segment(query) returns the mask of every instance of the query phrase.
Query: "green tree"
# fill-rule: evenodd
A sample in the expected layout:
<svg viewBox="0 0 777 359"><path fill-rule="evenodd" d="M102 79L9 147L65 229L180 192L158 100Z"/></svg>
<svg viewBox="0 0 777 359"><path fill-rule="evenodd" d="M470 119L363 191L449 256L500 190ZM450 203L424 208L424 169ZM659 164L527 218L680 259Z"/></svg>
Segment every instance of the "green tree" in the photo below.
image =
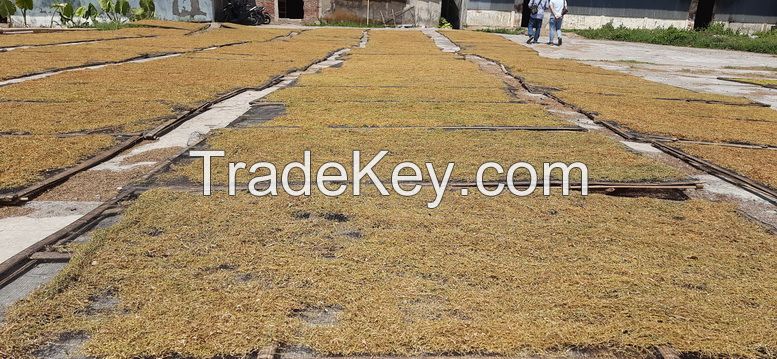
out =
<svg viewBox="0 0 777 359"><path fill-rule="evenodd" d="M99 4L102 11L108 19L112 22L117 23L121 23L124 18L131 16L131 8L128 0L116 0L115 2L111 0L99 0Z"/></svg>
<svg viewBox="0 0 777 359"><path fill-rule="evenodd" d="M10 0L0 0L0 17L2 17L7 18L9 23L11 22L11 16L15 14L16 12L16 7L12 1Z"/></svg>
<svg viewBox="0 0 777 359"><path fill-rule="evenodd" d="M98 9L91 3L86 6L82 6L75 10L75 15L78 19L78 22L74 24L77 26L82 26L86 25L91 21L92 24L96 23L96 18L99 14Z"/></svg>
<svg viewBox="0 0 777 359"><path fill-rule="evenodd" d="M139 0L139 7L132 9L133 20L138 20L147 19L155 17L155 5L153 0Z"/></svg>
<svg viewBox="0 0 777 359"><path fill-rule="evenodd" d="M51 6L60 17L60 24L63 26L67 26L71 24L75 15L75 11L71 3L67 2L61 3L55 3Z"/></svg>
<svg viewBox="0 0 777 359"><path fill-rule="evenodd" d="M32 10L33 8L33 0L15 0L15 4L17 8L21 9L23 17L24 26L26 27L27 25L27 11Z"/></svg>

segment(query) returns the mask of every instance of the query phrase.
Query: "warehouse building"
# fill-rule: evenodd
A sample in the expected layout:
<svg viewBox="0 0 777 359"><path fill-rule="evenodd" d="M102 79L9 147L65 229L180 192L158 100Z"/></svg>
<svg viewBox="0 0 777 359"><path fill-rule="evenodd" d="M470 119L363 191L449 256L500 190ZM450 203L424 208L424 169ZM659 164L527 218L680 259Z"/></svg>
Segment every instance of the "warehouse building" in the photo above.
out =
<svg viewBox="0 0 777 359"><path fill-rule="evenodd" d="M528 22L529 0L256 0L258 4L265 7L275 22L315 23L321 19L363 21L368 18L374 23L415 26L433 27L438 25L441 17L445 18L456 28L471 27L514 28L526 26ZM597 28L608 23L631 28L688 27L704 27L713 22L722 22L732 28L750 32L768 30L777 24L777 1L772 0L567 0L570 12L565 19L565 28ZM221 9L227 0L155 0L157 17L167 20L202 21L220 20ZM61 0L34 0L35 9L28 14L28 19L34 26L47 26L56 19L50 5ZM75 7L89 3L97 4L98 0L71 0ZM18 25L23 21L18 13L13 19ZM129 0L133 7L138 5L138 0Z"/></svg>
<svg viewBox="0 0 777 359"><path fill-rule="evenodd" d="M712 22L721 22L732 28L750 32L768 30L777 24L777 1L752 0L568 0L570 14L565 19L565 28L597 28L609 23L630 28L705 27ZM510 28L525 27L528 22L529 0L297 0L258 0L268 8L296 3L298 8L302 6L304 15L296 17L311 21L326 17L345 18L370 18L373 22L392 24L412 24L420 26L437 26L441 15L457 28L472 27L489 27ZM284 19L284 12L275 10L277 16ZM368 1L370 5L368 13L367 6Z"/></svg>
<svg viewBox="0 0 777 359"><path fill-rule="evenodd" d="M597 28L610 22L616 27L622 25L629 28L664 28L672 26L677 28L696 27L705 27L712 22L722 22L732 28L750 32L768 30L777 24L777 1L751 0L653 0L649 1L637 0L567 0L570 12L565 19L565 28ZM498 27L513 28L521 26L525 27L528 22L529 0L463 0L462 20L459 25L463 27Z"/></svg>
<svg viewBox="0 0 777 359"><path fill-rule="evenodd" d="M286 22L298 19L305 23L314 23L320 20L365 22L368 17L371 22L376 24L436 27L439 23L443 6L443 0L293 0L257 0L258 4L264 6L277 22Z"/></svg>

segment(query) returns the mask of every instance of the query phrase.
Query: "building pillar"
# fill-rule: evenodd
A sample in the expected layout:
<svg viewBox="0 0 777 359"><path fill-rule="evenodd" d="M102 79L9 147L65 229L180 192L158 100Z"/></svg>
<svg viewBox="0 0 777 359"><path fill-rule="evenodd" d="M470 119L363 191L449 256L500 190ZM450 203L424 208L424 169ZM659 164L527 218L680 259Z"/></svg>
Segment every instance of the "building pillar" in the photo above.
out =
<svg viewBox="0 0 777 359"><path fill-rule="evenodd" d="M256 4L263 7L267 13L271 15L272 19L273 22L277 21L278 13L277 14L276 1L278 0L256 0Z"/></svg>
<svg viewBox="0 0 777 359"><path fill-rule="evenodd" d="M310 23L315 22L319 20L319 0L303 0L303 11L304 13L303 22Z"/></svg>

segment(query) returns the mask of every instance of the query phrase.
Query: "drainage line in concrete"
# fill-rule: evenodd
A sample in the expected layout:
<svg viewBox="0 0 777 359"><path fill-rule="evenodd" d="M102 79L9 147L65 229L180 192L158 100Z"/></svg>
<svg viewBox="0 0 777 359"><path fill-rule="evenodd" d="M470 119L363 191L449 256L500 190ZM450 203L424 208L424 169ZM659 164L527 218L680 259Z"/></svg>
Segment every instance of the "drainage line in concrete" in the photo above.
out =
<svg viewBox="0 0 777 359"><path fill-rule="evenodd" d="M657 141L667 143L681 143L692 144L711 145L725 147L730 147L752 149L777 150L777 146L773 145L765 144L739 143L740 142L721 142L703 141L659 136L639 134L641 135L635 135L642 138L646 141Z"/></svg>
<svg viewBox="0 0 777 359"><path fill-rule="evenodd" d="M641 137L637 136L637 135L623 129L619 126L609 121L599 120L596 119L596 116L587 116L591 119L597 124L598 124L617 134L625 139L632 141L644 142Z"/></svg>
<svg viewBox="0 0 777 359"><path fill-rule="evenodd" d="M221 25L217 25L217 23L211 22L197 29L192 30L183 35L187 36L195 34L209 30L212 28L217 28Z"/></svg>
<svg viewBox="0 0 777 359"><path fill-rule="evenodd" d="M90 69L95 69L111 65L117 65L135 62L145 62L184 55L184 54L193 53L219 48L244 44L249 43L247 41L238 42L216 45L205 48L199 48L188 51L178 52L170 52L155 54L145 54L121 60L100 62L66 67L48 70L16 77L10 78L0 81L0 87L11 85L31 80L44 78L66 72Z"/></svg>
<svg viewBox="0 0 777 359"><path fill-rule="evenodd" d="M657 139L640 134L629 133L623 130L616 124L604 121L599 121L599 123L625 138L636 141L648 143L668 154L681 160L698 169L722 179L727 182L742 188L777 206L777 192L769 187L749 178L700 158L689 154L679 149L665 145L666 142L674 142L699 143L733 147L761 149L768 149L770 150L777 149L773 146L763 145L765 146L723 143L677 140Z"/></svg>
<svg viewBox="0 0 777 359"><path fill-rule="evenodd" d="M729 102L725 101L711 100L698 99L680 98L653 98L657 100L673 101L710 104L730 106L753 107L771 107L771 105L764 103L750 100L750 102L744 103Z"/></svg>
<svg viewBox="0 0 777 359"><path fill-rule="evenodd" d="M588 130L582 127L576 126L559 126L555 127L545 126L492 126L486 125L464 126L339 126L334 125L327 127L331 129L353 129L360 130L383 129L420 129L457 131L462 130L500 131L533 131L544 132L548 131L571 132L587 132Z"/></svg>
<svg viewBox="0 0 777 359"><path fill-rule="evenodd" d="M26 132L6 132L4 133L0 132L0 138L23 138L27 137L50 136L56 138L67 138L78 137L95 134L107 134L117 138L127 138L139 135L142 133L117 133L94 131L95 132L88 131L86 132L71 132L67 133L47 134L37 134Z"/></svg>
<svg viewBox="0 0 777 359"><path fill-rule="evenodd" d="M702 189L704 183L700 181L653 182L604 182L592 181L587 184L589 191L595 192L610 193L620 190L635 190L648 192L652 190L693 190ZM198 192L202 192L202 185L175 185L167 186L163 184L157 186L133 186L136 192L144 192L151 189L160 188L175 190ZM479 186L476 182L462 181L450 181L446 187L453 189L470 188ZM494 188L500 185L507 185L506 179L496 181L483 181L482 186L486 188ZM407 181L402 184L419 185L423 187L430 187L435 185L431 182L427 181ZM526 181L514 181L512 185L518 188L527 188L533 183ZM216 192L226 192L229 188L224 185L211 185L211 191ZM550 188L563 188L563 182L556 180L552 180L548 183ZM579 182L569 183L569 190L580 191L583 185ZM352 185L354 181L331 181L330 184L337 185ZM236 183L239 191L247 192L247 183ZM299 181L289 181L289 186L301 186L306 183ZM256 189L268 189L266 184L256 185ZM383 186L391 187L391 182L382 181ZM540 181L536 183L536 187L544 187L544 182ZM375 185L373 181L368 181L364 184Z"/></svg>
<svg viewBox="0 0 777 359"><path fill-rule="evenodd" d="M103 39L82 40L61 42L59 43L42 44L26 45L20 45L8 46L0 47L0 52L11 51L19 49L33 48L53 46L58 46L75 45L88 43L103 42L118 40L134 39L147 38L151 38L158 37L158 35L142 35L140 36L126 36L113 38Z"/></svg>
<svg viewBox="0 0 777 359"><path fill-rule="evenodd" d="M717 77L718 80L725 81L734 82L747 85L756 86L772 89L777 89L777 85L767 84L758 84L741 80L735 78L721 77Z"/></svg>
<svg viewBox="0 0 777 359"><path fill-rule="evenodd" d="M449 100L414 100L413 103L449 104L527 104L527 101L517 101L513 100L505 101L495 101L481 100L465 101L457 100L453 101ZM405 103L408 101L396 100L387 100L367 99L363 100L353 99L342 100L332 99L328 99L327 102L332 103L359 103L364 104L375 103L400 104ZM317 103L322 101L320 100L306 100L295 100L295 102L306 103Z"/></svg>
<svg viewBox="0 0 777 359"><path fill-rule="evenodd" d="M249 90L259 90L273 86L277 84L282 76L276 76L270 80L267 84L257 88L243 88L235 90L221 96L215 100L206 103L196 108L177 118L171 120L144 134L142 139L149 140L153 140L169 132L183 123L210 109L214 105L229 99Z"/></svg>

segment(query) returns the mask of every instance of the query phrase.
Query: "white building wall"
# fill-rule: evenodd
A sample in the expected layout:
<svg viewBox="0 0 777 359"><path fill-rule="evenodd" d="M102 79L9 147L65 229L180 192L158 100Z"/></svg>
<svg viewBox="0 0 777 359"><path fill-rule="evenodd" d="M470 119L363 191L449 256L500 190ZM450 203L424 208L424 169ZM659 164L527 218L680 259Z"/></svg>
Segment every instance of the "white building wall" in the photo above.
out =
<svg viewBox="0 0 777 359"><path fill-rule="evenodd" d="M466 27L475 28L516 28L520 26L521 14L511 11L481 10L467 10L465 20Z"/></svg>
<svg viewBox="0 0 777 359"><path fill-rule="evenodd" d="M413 0L408 2L408 6L414 6L416 25L422 27L437 27L440 21L442 0Z"/></svg>
<svg viewBox="0 0 777 359"><path fill-rule="evenodd" d="M616 27L652 29L673 27L681 29L694 26L689 20L678 20L643 18L635 18L604 16L578 15L569 13L564 18L563 27L569 29L584 29L599 28L609 23ZM520 27L522 14L514 11L468 10L463 22L466 27L473 28L516 28ZM754 23L743 23L732 22L723 24L730 28L746 33L752 33L770 30L774 24ZM547 12L543 25L547 24L548 19Z"/></svg>
<svg viewBox="0 0 777 359"><path fill-rule="evenodd" d="M616 27L623 26L627 28L640 28L649 29L675 27L676 28L685 28L689 25L688 20L650 19L652 18L634 18L603 16L577 15L569 13L564 18L563 27L573 29L580 29L599 28L611 22Z"/></svg>

